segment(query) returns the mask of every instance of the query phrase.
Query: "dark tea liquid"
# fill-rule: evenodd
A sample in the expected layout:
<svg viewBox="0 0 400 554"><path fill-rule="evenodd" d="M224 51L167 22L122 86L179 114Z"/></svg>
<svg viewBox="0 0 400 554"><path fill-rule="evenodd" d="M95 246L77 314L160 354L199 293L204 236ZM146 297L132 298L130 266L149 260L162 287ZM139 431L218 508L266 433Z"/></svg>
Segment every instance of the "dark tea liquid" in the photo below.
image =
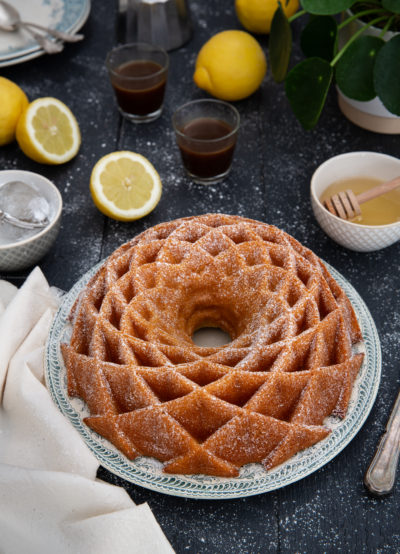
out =
<svg viewBox="0 0 400 554"><path fill-rule="evenodd" d="M154 61L146 60L140 60L136 61L131 61L121 65L115 69L115 74L112 78L112 84L120 107L124 112L137 115L146 115L157 111L162 105L165 89L167 76L165 72L160 73L162 66Z"/></svg>
<svg viewBox="0 0 400 554"><path fill-rule="evenodd" d="M189 173L202 178L211 178L223 174L228 171L232 162L233 154L236 140L236 136L227 136L232 132L233 128L227 123L218 119L204 117L195 119L190 122L178 130L186 136L178 138L178 145L180 149L183 162ZM226 136L227 138L216 143L214 139L221 139Z"/></svg>

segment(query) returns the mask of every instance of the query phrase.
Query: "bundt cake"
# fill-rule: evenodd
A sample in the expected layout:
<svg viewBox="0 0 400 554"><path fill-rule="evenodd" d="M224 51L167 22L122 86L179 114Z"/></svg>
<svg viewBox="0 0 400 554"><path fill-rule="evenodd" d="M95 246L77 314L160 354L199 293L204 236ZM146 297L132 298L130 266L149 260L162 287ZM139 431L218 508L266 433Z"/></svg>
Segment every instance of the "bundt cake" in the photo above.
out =
<svg viewBox="0 0 400 554"><path fill-rule="evenodd" d="M67 370L68 394L84 400L91 414L84 421L92 429L110 441L131 460L139 456L151 456L164 463L164 472L237 477L241 465L259 461L268 470L327 436L324 420L328 415L345 416L354 381L362 363L363 355L353 353L352 345L363 338L349 299L318 257L286 233L270 225L238 216L208 214L163 223L147 230L115 251L90 281L76 302L72 311L73 330L70 344L62 344L62 352ZM229 333L232 341L222 347L198 347L192 340L193 331L206 326L216 326Z"/></svg>

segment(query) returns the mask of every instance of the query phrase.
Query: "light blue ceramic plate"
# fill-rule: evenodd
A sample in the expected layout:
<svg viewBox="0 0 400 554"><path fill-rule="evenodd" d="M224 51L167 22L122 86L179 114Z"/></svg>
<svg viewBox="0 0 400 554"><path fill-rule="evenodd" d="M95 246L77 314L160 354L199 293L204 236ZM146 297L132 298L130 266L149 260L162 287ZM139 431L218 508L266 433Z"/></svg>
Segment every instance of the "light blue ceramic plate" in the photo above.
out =
<svg viewBox="0 0 400 554"><path fill-rule="evenodd" d="M60 343L68 341L70 332L68 318L72 305L80 292L98 269L99 264L83 276L65 297L55 317L49 336L46 349L46 383L54 401L63 414L68 418L97 458L102 466L117 475L140 486L170 495L195 498L212 499L236 498L254 495L274 490L304 478L320 468L334 458L353 438L363 425L373 405L379 387L381 368L381 356L380 343L374 322L364 302L347 280L331 267L326 265L349 297L357 315L365 341L357 350L365 352L365 359L355 383L346 419L328 418L325 423L332 431L326 439L299 453L286 462L266 473L260 464L250 464L241 468L239 478L223 478L201 475L170 475L162 473L162 464L153 458L141 457L131 462L110 443L83 424L82 419L90 414L85 405L80 399L70 399L67 394L66 371L60 351Z"/></svg>
<svg viewBox="0 0 400 554"><path fill-rule="evenodd" d="M90 10L90 0L13 0L12 4L16 7L20 14L23 21L33 22L48 27L56 29L61 31L74 33L82 27L88 17ZM0 67L20 63L39 56L45 53L26 30L22 29L15 32L9 32L0 30Z"/></svg>

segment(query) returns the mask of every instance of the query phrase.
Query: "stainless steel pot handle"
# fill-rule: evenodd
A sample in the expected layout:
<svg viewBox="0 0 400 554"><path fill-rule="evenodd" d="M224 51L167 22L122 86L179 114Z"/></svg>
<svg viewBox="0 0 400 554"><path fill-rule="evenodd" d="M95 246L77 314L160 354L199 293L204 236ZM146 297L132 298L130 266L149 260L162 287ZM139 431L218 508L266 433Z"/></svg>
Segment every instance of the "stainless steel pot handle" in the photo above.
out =
<svg viewBox="0 0 400 554"><path fill-rule="evenodd" d="M400 392L399 392L384 433L380 440L374 457L365 475L364 482L367 488L375 495L384 495L389 493L393 488L395 480L396 472L400 451Z"/></svg>

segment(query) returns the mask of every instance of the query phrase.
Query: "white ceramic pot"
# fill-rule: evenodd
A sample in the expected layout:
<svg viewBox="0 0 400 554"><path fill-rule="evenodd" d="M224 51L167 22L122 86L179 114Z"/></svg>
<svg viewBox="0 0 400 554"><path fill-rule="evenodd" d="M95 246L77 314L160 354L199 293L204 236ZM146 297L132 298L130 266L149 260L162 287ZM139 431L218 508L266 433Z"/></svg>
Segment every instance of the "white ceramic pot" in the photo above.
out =
<svg viewBox="0 0 400 554"><path fill-rule="evenodd" d="M342 93L337 86L339 107L344 115L352 122L360 127L374 132L388 134L400 134L400 118L387 110L379 98L376 97L370 101L363 102L351 99ZM338 40L340 48L359 30L366 24L359 20L355 20L350 23L341 29ZM369 27L364 33L371 36L379 36L382 30L375 27ZM386 42L398 33L388 31L383 37ZM349 10L346 15L351 16L352 14Z"/></svg>

